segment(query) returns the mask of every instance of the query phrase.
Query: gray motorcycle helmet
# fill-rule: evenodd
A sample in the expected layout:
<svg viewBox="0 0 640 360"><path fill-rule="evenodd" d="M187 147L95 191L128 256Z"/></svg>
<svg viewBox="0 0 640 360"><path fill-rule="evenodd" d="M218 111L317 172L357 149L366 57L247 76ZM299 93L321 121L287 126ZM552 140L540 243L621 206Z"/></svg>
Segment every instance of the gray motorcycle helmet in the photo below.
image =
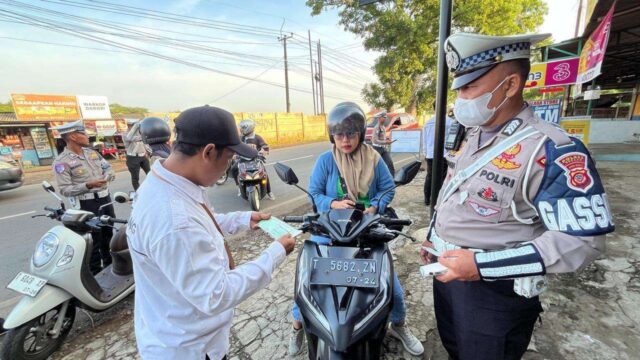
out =
<svg viewBox="0 0 640 360"><path fill-rule="evenodd" d="M140 124L140 132L142 139L143 143L148 145L161 144L168 142L171 136L171 129L166 121L157 117L147 117L142 120Z"/></svg>
<svg viewBox="0 0 640 360"><path fill-rule="evenodd" d="M240 131L243 136L248 136L255 132L255 123L253 120L249 119L244 119L240 121L239 126Z"/></svg>
<svg viewBox="0 0 640 360"><path fill-rule="evenodd" d="M330 112L327 117L327 125L331 143L335 142L333 134L355 132L359 132L360 136L360 143L364 143L366 128L366 116L363 110L356 104L352 102L342 102L335 106Z"/></svg>

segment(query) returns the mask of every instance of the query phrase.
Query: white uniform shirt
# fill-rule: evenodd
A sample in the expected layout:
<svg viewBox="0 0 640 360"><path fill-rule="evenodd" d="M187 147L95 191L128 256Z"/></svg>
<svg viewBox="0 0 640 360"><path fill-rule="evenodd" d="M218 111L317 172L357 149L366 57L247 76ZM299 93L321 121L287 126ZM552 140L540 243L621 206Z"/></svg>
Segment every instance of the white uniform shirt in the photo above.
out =
<svg viewBox="0 0 640 360"><path fill-rule="evenodd" d="M201 204L209 207L206 190L188 180L165 169L159 160L153 165L153 172L142 185L138 192L127 229L127 235L132 257L136 284L135 301L135 331L139 353L145 359L204 359L206 354L213 360L221 359L228 353L230 329L235 306L268 284L276 267L287 257L283 246L277 242L272 243L257 259L230 270L223 238ZM248 227L250 223L250 211L214 215L223 232L232 234Z"/></svg>
<svg viewBox="0 0 640 360"><path fill-rule="evenodd" d="M429 159L433 159L434 148L435 140L435 115L425 123L423 127L423 134L422 132L423 140L423 153L425 157ZM454 120L447 116L445 124L445 137L448 132Z"/></svg>

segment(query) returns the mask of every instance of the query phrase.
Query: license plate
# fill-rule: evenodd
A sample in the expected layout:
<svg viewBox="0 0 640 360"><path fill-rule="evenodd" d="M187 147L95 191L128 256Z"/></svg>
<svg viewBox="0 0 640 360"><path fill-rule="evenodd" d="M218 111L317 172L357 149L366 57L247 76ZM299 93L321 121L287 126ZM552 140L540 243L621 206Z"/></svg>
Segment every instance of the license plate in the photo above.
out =
<svg viewBox="0 0 640 360"><path fill-rule="evenodd" d="M43 279L27 273L21 272L7 285L7 288L28 296L33 297L37 295L47 282L47 280Z"/></svg>
<svg viewBox="0 0 640 360"><path fill-rule="evenodd" d="M326 285L352 287L373 288L378 288L378 265L376 260L352 259L330 258L319 258L315 257L312 262L312 269L310 277L310 284L319 285Z"/></svg>

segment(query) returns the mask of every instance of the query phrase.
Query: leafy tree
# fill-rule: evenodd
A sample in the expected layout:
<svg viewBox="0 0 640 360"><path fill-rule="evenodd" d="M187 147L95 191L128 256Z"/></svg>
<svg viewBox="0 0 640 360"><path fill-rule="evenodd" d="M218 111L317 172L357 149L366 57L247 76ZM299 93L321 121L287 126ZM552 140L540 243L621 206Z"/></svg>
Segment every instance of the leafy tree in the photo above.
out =
<svg viewBox="0 0 640 360"><path fill-rule="evenodd" d="M121 105L116 103L113 103L109 105L112 115L136 114L139 114L144 115L144 114L149 112L147 108L139 107L130 107Z"/></svg>
<svg viewBox="0 0 640 360"><path fill-rule="evenodd" d="M11 101L7 101L6 103L0 102L0 112L12 112L14 111L13 108Z"/></svg>
<svg viewBox="0 0 640 360"><path fill-rule="evenodd" d="M383 1L379 3L359 7L356 0L307 0L306 4L312 9L312 15L319 15L323 10L339 9L340 22L345 30L362 37L365 49L384 53L375 61L374 70L381 82L366 84L362 92L363 96L371 105L388 109L396 105L404 107L406 111L415 114L419 111L430 110L435 97L438 48L439 14L439 0L405 0ZM452 32L475 32L490 35L502 35L532 32L542 23L548 8L543 0L459 0L454 2L452 18Z"/></svg>

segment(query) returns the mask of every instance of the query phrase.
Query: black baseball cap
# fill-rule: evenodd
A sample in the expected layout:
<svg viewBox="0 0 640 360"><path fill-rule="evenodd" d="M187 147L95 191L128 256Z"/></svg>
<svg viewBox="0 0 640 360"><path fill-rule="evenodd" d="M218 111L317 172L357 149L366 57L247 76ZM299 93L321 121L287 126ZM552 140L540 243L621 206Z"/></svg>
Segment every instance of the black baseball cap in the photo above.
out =
<svg viewBox="0 0 640 360"><path fill-rule="evenodd" d="M257 156L258 152L251 147L243 143L240 139L233 115L229 112L220 108L205 105L203 106L191 108L184 111L175 119L175 126L177 134L177 141L188 144L203 146L210 144L227 147L242 157L253 158Z"/></svg>

